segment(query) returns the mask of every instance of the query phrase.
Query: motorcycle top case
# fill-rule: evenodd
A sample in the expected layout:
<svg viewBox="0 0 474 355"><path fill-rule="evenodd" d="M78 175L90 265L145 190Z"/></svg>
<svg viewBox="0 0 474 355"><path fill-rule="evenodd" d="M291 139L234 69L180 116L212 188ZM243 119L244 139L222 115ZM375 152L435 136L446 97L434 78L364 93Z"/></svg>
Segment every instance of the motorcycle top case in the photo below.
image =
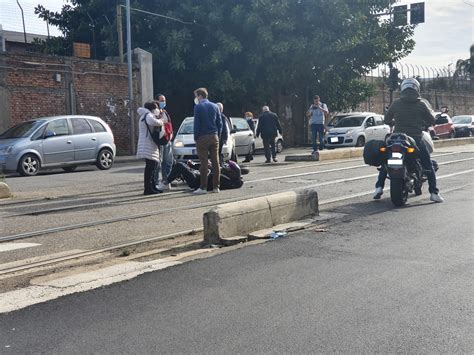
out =
<svg viewBox="0 0 474 355"><path fill-rule="evenodd" d="M364 161L368 165L377 167L382 165L386 157L384 153L380 152L380 148L385 147L385 142L382 140L370 140L365 144L363 153Z"/></svg>

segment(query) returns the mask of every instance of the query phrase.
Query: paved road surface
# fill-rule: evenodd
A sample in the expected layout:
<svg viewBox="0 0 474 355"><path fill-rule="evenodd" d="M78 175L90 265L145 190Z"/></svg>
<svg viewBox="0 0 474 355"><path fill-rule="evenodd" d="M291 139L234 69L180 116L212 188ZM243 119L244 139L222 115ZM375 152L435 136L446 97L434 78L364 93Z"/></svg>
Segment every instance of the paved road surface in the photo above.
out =
<svg viewBox="0 0 474 355"><path fill-rule="evenodd" d="M325 233L307 231L258 246L249 247L142 276L128 282L81 294L69 296L12 313L0 316L0 352L7 354L47 353L51 354L120 353L306 353L310 352L383 353L470 353L474 352L473 299L473 227L472 217L474 190L473 184L444 194L448 202L441 204L431 204L425 198L411 202L409 207L394 210L386 198L379 203L360 199L349 206L339 206L337 211L352 213Z"/></svg>

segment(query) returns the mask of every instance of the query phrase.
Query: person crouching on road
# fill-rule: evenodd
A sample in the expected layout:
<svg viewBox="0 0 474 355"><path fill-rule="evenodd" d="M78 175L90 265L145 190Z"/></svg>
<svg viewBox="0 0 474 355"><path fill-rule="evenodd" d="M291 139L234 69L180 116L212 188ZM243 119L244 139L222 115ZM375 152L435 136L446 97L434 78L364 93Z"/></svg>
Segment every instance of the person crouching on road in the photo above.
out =
<svg viewBox="0 0 474 355"><path fill-rule="evenodd" d="M152 133L155 128L163 126L164 122L160 119L157 119L153 113L157 108L156 102L148 102L142 107L138 108L139 120L139 134L137 146L137 158L145 159L144 182L144 194L147 195L157 194L162 192L156 189L157 179L161 167L159 149L152 137Z"/></svg>
<svg viewBox="0 0 474 355"><path fill-rule="evenodd" d="M197 164L189 160L187 163L181 162L174 164L171 172L166 181L169 183L173 182L177 178L181 178L192 189L196 189L200 187L201 178L200 171L201 171L200 164ZM242 172L238 164L230 160L221 165L220 174L220 187L222 190L239 188L243 185ZM213 191L213 183L212 164L208 161L206 177L207 181L207 191Z"/></svg>
<svg viewBox="0 0 474 355"><path fill-rule="evenodd" d="M199 195L207 193L207 169L208 155L210 156L213 172L213 192L219 193L219 184L220 172L218 151L219 147L219 137L221 133L222 123L221 115L218 106L208 100L208 91L204 88L199 88L194 91L195 97L194 120L194 139L196 143L197 152L201 165L200 182L200 186L194 193Z"/></svg>

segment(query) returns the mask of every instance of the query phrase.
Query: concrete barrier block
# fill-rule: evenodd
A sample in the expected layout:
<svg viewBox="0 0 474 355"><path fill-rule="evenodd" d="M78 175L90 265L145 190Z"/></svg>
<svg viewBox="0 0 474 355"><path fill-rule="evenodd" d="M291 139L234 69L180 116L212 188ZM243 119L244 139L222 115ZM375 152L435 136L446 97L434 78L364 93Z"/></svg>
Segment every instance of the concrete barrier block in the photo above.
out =
<svg viewBox="0 0 474 355"><path fill-rule="evenodd" d="M313 217L319 214L318 203L318 195L316 190L312 189L299 189L297 190L236 202L220 205L203 214L204 236L204 241L208 244L233 244L244 241L250 233L260 230L270 229L277 225L303 220L309 217Z"/></svg>
<svg viewBox="0 0 474 355"><path fill-rule="evenodd" d="M10 190L9 186L5 183L4 182L0 182L0 199L4 198L8 198L12 196Z"/></svg>
<svg viewBox="0 0 474 355"><path fill-rule="evenodd" d="M304 219L318 214L318 196L316 190L312 189L302 189L294 191L286 192L278 194L270 195L267 198L270 210L273 226Z"/></svg>
<svg viewBox="0 0 474 355"><path fill-rule="evenodd" d="M261 197L242 201L234 202L218 206L203 214L204 237L204 241L209 244L219 244L224 239L237 236L246 236L252 231L268 228L272 227L272 218L270 212L269 205L265 197Z"/></svg>

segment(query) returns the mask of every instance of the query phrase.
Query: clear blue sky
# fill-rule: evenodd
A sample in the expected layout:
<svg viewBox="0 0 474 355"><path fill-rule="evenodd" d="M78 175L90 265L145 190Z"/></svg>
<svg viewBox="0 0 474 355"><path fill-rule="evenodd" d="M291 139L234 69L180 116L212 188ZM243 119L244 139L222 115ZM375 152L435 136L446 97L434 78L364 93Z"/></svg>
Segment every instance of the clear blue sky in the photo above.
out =
<svg viewBox="0 0 474 355"><path fill-rule="evenodd" d="M405 63L446 68L449 63L454 63L451 67L452 69L457 59L462 58L466 60L469 56L469 46L474 43L474 0L425 0L426 16L426 23L419 25L416 29L414 38L417 44L413 53L401 61ZM34 15L34 7L39 3L52 10L59 10L66 0L19 0L25 10L26 26L27 32L46 34L46 24ZM0 22L6 30L22 30L21 14L15 0L0 0ZM419 2L423 0L401 0L399 4ZM52 35L59 34L54 29L50 29Z"/></svg>

